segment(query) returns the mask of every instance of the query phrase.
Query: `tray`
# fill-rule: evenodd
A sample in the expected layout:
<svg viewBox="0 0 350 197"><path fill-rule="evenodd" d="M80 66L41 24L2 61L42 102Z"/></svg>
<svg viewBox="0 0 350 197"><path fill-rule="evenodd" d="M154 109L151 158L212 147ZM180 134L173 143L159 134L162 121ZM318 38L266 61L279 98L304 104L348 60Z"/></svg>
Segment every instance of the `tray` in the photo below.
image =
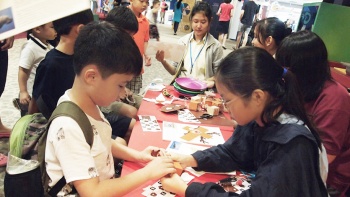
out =
<svg viewBox="0 0 350 197"><path fill-rule="evenodd" d="M174 89L175 89L181 92L188 94L193 94L198 95L196 94L201 94L204 92L202 91L193 91L185 89L181 87L175 82L173 83Z"/></svg>
<svg viewBox="0 0 350 197"><path fill-rule="evenodd" d="M176 83L181 87L188 90L199 91L203 91L207 89L207 87L206 83L189 77L180 77L176 79L175 78Z"/></svg>

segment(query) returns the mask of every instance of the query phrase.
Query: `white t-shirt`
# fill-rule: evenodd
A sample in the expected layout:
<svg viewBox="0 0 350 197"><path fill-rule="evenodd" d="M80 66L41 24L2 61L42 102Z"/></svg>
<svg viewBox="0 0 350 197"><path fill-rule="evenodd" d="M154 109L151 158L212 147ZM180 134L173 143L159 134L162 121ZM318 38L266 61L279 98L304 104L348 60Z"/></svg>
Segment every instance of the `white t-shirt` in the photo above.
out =
<svg viewBox="0 0 350 197"><path fill-rule="evenodd" d="M36 70L39 64L45 57L47 52L51 50L54 47L49 44L47 45L43 43L38 39L31 34L30 33L30 38L22 47L21 54L20 52L19 66L26 69L31 70L30 75L27 82L27 90L30 96L31 95L32 95L33 86L36 73Z"/></svg>
<svg viewBox="0 0 350 197"><path fill-rule="evenodd" d="M70 192L71 182L78 180L88 179L99 176L100 181L113 178L115 173L113 157L111 151L111 144L112 140L111 135L112 130L109 123L104 117L102 113L100 114L104 121L98 121L87 115L88 118L92 126L94 134L94 141L91 149L85 138L83 133L77 122L68 117L59 117L53 120L48 132L45 155L46 169L51 181L49 185L53 186L64 176L68 184L63 188L59 194L63 196ZM69 95L70 90L67 90L63 96L59 99L58 104L64 101L70 100Z"/></svg>

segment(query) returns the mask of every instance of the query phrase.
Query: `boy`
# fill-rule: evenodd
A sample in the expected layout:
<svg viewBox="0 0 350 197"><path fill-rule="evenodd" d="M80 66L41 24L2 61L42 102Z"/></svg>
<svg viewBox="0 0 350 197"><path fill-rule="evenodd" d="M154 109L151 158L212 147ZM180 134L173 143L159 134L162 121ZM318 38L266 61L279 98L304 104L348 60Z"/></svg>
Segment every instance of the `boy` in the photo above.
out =
<svg viewBox="0 0 350 197"><path fill-rule="evenodd" d="M60 41L57 47L49 52L47 54L44 60L39 65L35 79L33 90L33 98L29 107L29 113L42 112L45 117L49 117L55 108L59 99L67 89L71 88L73 83L75 74L73 67L73 63L74 45L77 37L82 28L89 22L93 21L93 15L91 10L89 9L58 20L54 21L54 26L57 32L60 37ZM125 144L129 137L127 134L131 132L136 121L128 117L118 116L110 113L105 116L110 122L113 128L113 133L114 137L119 136L119 140ZM124 137L128 138L123 140Z"/></svg>
<svg viewBox="0 0 350 197"><path fill-rule="evenodd" d="M54 48L47 42L50 40L54 40L56 37L56 31L54 30L53 23L49 21L49 23L33 28L28 36L27 42L23 45L22 50L20 55L18 76L19 90L20 90L19 99L19 103L23 105L27 107L31 99L32 91L37 68L39 64L44 58L47 52ZM21 111L21 117L27 113L27 110L20 109Z"/></svg>
<svg viewBox="0 0 350 197"><path fill-rule="evenodd" d="M124 30L133 38L134 34L138 31L138 22L136 17L132 11L128 8L123 6L119 6L112 9L108 14L105 20L109 22L115 26ZM133 95L133 91L132 93L128 88L125 88L125 91L121 91L121 93L118 97L122 100L120 101L125 101L126 96L131 96L135 99L136 97L137 103L136 101L135 105L131 105L118 101L113 102L111 105L106 108L102 107L101 109L103 112L107 112L111 111L118 114L122 114L129 117L134 118L138 117L137 116L137 110L142 100L142 97L138 95Z"/></svg>
<svg viewBox="0 0 350 197"><path fill-rule="evenodd" d="M97 106L106 106L117 99L120 92L133 77L140 74L142 66L142 58L135 43L125 31L118 29L108 22L87 24L78 37L74 50L74 70L76 74L72 89L67 90L65 94L60 98L59 103L68 100L77 104L87 115L94 130L94 141L91 149L84 138L83 133L75 121L68 117L59 117L54 120L49 128L45 157L47 173L51 179L49 186L55 184L63 175L68 183L58 195L67 195L70 190L70 186L74 186L80 196L122 196L149 180L155 180L175 171L171 157L152 157L150 152L159 150L159 148L149 147L140 152L116 143L110 138L111 128ZM137 162L150 162L147 166L124 177L114 179L113 156Z"/></svg>
<svg viewBox="0 0 350 197"><path fill-rule="evenodd" d="M29 110L30 114L40 111L47 117L49 117L55 108L58 100L63 93L72 86L74 78L73 62L74 44L79 32L85 25L93 20L93 16L91 10L86 10L81 12L71 15L53 22L55 30L60 37L60 41L56 48L48 52L46 56L39 65L35 78L33 89L33 97L30 103ZM41 105L41 100L45 104ZM47 110L44 108L46 104Z"/></svg>
<svg viewBox="0 0 350 197"><path fill-rule="evenodd" d="M146 50L148 45L149 35L149 23L147 19L143 14L142 16L142 12L146 10L149 4L149 0L130 0L131 4L129 7L132 10L136 17L138 21L139 25L137 33L134 36L134 40L136 43L139 49L142 56L144 56L146 66L150 66L151 64L151 59L145 53ZM126 86L133 92L139 94L142 87L142 76L140 75L133 78L133 80ZM141 75L143 73L143 69L142 71Z"/></svg>

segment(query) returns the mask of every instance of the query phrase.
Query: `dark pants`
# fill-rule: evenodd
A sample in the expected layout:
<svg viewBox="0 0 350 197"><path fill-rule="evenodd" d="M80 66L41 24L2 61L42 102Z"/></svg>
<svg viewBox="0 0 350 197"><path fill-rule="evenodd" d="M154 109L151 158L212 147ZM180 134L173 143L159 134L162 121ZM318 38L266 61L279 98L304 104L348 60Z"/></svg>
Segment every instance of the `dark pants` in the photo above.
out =
<svg viewBox="0 0 350 197"><path fill-rule="evenodd" d="M8 67L8 52L7 50L5 51L0 51L0 98L4 90L6 82L6 79Z"/></svg>
<svg viewBox="0 0 350 197"><path fill-rule="evenodd" d="M176 33L178 29L179 24L180 23L175 21L174 24L174 33Z"/></svg>

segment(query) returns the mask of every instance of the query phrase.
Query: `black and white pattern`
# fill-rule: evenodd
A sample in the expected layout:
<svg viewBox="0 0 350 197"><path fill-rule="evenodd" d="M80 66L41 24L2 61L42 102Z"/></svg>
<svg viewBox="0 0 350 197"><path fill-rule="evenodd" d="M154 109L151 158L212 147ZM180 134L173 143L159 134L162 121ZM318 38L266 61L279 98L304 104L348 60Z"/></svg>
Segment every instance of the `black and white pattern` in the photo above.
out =
<svg viewBox="0 0 350 197"><path fill-rule="evenodd" d="M160 132L161 130L160 126L159 125L155 116L145 115L139 115L139 119L142 127L142 130L145 132Z"/></svg>

